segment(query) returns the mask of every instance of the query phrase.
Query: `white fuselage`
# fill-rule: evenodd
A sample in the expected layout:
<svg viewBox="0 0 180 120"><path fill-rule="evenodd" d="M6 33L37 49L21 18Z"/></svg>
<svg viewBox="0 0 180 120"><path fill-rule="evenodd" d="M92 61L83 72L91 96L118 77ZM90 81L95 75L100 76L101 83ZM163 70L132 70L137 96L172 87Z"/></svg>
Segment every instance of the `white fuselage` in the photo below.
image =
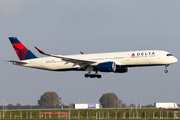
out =
<svg viewBox="0 0 180 120"><path fill-rule="evenodd" d="M87 60L98 61L95 63L91 65L97 66L99 63L107 62L111 61L116 63L116 65L118 65L122 67L131 67L146 66L150 66L167 65L172 64L177 62L177 59L168 52L160 50L148 50L144 51L134 51L124 52L104 53L91 54L79 55L70 55L65 57L77 58L80 59ZM79 70L87 70L85 69L78 69L80 66L70 62L64 61L62 59L53 57L41 57L43 58L38 58L26 60L23 61L29 63L27 64L21 64L15 63L16 65L20 65L22 66L35 68L40 69L56 71L60 71Z"/></svg>

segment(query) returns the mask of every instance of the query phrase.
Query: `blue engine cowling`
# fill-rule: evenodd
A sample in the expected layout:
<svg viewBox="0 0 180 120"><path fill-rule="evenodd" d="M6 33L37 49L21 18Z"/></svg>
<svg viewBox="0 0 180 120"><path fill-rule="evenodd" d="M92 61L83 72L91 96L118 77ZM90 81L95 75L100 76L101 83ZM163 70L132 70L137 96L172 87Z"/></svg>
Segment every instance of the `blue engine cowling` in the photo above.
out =
<svg viewBox="0 0 180 120"><path fill-rule="evenodd" d="M99 63L98 66L98 70L102 72L112 72L116 71L116 64L113 62L105 62L103 63Z"/></svg>

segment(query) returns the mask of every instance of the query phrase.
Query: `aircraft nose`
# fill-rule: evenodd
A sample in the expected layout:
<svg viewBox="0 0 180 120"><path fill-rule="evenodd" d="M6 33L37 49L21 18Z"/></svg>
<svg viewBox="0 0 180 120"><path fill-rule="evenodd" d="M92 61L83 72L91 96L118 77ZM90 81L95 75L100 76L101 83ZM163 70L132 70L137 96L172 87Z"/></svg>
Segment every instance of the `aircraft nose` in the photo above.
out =
<svg viewBox="0 0 180 120"><path fill-rule="evenodd" d="M178 59L174 57L173 61L174 63L178 62Z"/></svg>

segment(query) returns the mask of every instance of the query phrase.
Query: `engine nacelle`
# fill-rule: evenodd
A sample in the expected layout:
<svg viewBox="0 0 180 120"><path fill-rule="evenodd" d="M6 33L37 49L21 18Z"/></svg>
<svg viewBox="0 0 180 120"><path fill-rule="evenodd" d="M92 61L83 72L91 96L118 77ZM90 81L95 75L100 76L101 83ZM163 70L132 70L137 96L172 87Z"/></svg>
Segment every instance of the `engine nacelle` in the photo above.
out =
<svg viewBox="0 0 180 120"><path fill-rule="evenodd" d="M128 72L128 67L117 67L115 71L113 72L118 73L124 73Z"/></svg>
<svg viewBox="0 0 180 120"><path fill-rule="evenodd" d="M116 71L116 64L113 62L105 62L103 63L99 63L98 66L98 70L102 72L112 72Z"/></svg>

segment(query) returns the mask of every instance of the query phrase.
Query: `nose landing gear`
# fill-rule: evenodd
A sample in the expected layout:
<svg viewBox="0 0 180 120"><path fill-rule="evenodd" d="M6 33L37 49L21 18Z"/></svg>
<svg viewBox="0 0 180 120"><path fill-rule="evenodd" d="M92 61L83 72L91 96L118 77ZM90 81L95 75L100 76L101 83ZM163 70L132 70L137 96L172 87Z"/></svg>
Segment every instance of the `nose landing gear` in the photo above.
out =
<svg viewBox="0 0 180 120"><path fill-rule="evenodd" d="M170 65L165 65L165 69L164 72L167 73L168 73L167 67Z"/></svg>

